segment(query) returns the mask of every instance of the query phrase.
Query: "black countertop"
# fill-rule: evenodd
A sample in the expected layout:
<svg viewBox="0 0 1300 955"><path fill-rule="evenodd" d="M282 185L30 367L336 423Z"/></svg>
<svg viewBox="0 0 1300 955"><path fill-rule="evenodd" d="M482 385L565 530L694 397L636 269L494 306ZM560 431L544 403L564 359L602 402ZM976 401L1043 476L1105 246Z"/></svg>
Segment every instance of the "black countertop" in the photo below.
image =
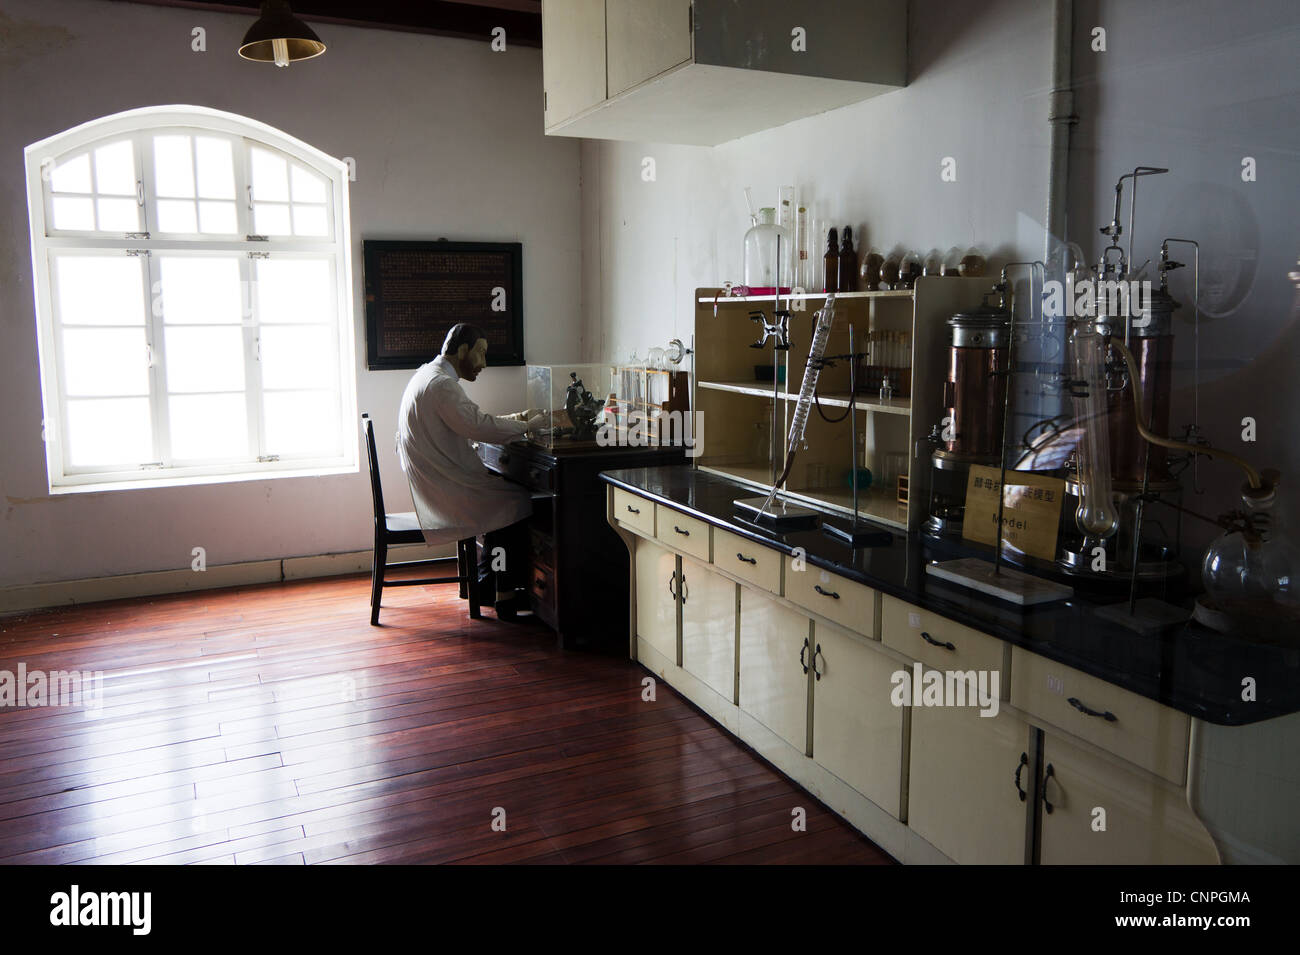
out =
<svg viewBox="0 0 1300 955"><path fill-rule="evenodd" d="M1099 617L1096 610L1118 599L1077 595L1067 600L1024 608L997 600L926 574L924 564L973 552L968 547L956 552L925 536L895 532L891 545L854 550L817 529L777 536L736 520L731 502L738 497L752 497L758 492L725 478L683 466L604 471L600 477L607 482L684 511L712 525L786 553L802 547L808 562L1009 642L1206 721L1223 725L1244 725L1300 711L1300 634L1289 646L1271 645L1223 634L1190 621L1160 634L1144 634ZM1256 700L1242 701L1244 679L1254 679Z"/></svg>

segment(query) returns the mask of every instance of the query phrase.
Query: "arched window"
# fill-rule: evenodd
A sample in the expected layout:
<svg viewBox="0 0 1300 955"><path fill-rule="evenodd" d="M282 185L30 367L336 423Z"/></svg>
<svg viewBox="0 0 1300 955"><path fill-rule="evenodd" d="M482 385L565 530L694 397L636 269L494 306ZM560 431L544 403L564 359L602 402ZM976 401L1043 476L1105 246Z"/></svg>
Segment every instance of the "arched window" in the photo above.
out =
<svg viewBox="0 0 1300 955"><path fill-rule="evenodd" d="M346 164L262 123L210 109L184 106L137 109L94 121L27 147L26 156L49 480L52 491L356 469L356 442L345 424L354 417L355 393Z"/></svg>

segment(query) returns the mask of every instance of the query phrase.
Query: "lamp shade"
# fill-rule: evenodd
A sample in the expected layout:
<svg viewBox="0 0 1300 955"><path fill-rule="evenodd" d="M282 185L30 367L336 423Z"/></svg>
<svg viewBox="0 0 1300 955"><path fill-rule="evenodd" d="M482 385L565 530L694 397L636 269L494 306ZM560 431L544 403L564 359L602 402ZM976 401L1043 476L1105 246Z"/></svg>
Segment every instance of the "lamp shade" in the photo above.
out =
<svg viewBox="0 0 1300 955"><path fill-rule="evenodd" d="M251 26L244 37L238 52L241 57L258 62L272 62L281 67L288 66L290 62L312 58L324 52L327 47L309 27L293 15L286 0L264 0L261 6L259 19Z"/></svg>

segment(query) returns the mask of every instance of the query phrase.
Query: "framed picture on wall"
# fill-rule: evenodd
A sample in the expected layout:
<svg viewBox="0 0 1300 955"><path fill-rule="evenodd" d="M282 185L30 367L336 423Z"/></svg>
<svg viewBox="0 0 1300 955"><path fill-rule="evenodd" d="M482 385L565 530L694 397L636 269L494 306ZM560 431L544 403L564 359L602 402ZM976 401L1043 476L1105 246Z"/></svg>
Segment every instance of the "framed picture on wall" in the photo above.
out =
<svg viewBox="0 0 1300 955"><path fill-rule="evenodd" d="M449 328L463 321L481 327L488 341L488 366L517 366L525 364L522 322L522 243L457 242L442 240L363 240L363 255L368 369L415 369L438 355Z"/></svg>

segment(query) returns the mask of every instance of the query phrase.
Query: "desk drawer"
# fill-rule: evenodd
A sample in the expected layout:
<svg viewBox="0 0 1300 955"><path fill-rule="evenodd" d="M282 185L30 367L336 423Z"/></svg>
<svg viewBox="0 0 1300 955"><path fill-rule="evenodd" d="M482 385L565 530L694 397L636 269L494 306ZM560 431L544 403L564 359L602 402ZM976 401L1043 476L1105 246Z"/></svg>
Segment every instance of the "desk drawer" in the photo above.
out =
<svg viewBox="0 0 1300 955"><path fill-rule="evenodd" d="M551 491L555 489L554 467L545 461L539 461L528 452L509 445L505 446L482 444L479 449L480 456L487 467L514 482L536 491Z"/></svg>
<svg viewBox="0 0 1300 955"><path fill-rule="evenodd" d="M792 557L786 557L785 572L785 597L792 602L837 623L855 633L873 639L878 639L875 622L875 607L876 591L868 587L809 564L802 570L794 570Z"/></svg>
<svg viewBox="0 0 1300 955"><path fill-rule="evenodd" d="M887 595L882 595L881 638L885 645L930 667L943 670L966 670L996 671L1000 673L999 695L1005 698L1007 679L1004 669L1007 643L943 617Z"/></svg>
<svg viewBox="0 0 1300 955"><path fill-rule="evenodd" d="M781 553L726 531L714 527L714 564L721 569L772 594L779 594L781 577Z"/></svg>
<svg viewBox="0 0 1300 955"><path fill-rule="evenodd" d="M620 488L613 488L613 515L616 520L630 528L650 536L654 535L654 503Z"/></svg>
<svg viewBox="0 0 1300 955"><path fill-rule="evenodd" d="M708 524L678 511L656 504L656 538L671 548L706 562L710 560L710 528Z"/></svg>
<svg viewBox="0 0 1300 955"><path fill-rule="evenodd" d="M1105 750L1182 786L1185 780L1191 718L1157 702L1018 647L1012 647L1011 703L1020 709Z"/></svg>

